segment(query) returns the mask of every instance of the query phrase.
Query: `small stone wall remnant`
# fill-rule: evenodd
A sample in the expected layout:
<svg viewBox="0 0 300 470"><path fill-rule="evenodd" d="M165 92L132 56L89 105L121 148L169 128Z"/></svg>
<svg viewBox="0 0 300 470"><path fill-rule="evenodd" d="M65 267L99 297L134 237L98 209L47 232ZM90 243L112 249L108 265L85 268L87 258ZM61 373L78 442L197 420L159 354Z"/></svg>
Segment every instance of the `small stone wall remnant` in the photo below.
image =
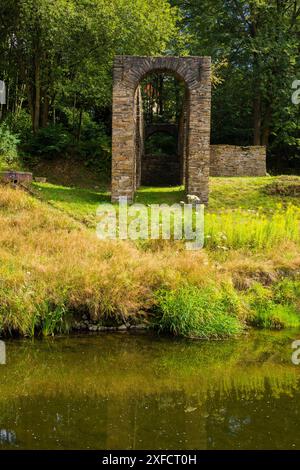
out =
<svg viewBox="0 0 300 470"><path fill-rule="evenodd" d="M266 176L266 147L262 146L245 146L223 145L211 145L210 149L210 176L222 176L226 177L239 176Z"/></svg>
<svg viewBox="0 0 300 470"><path fill-rule="evenodd" d="M176 186L181 184L180 176L180 160L179 155L175 154L174 155L166 154L145 154L143 157L142 180L142 185L147 186Z"/></svg>
<svg viewBox="0 0 300 470"><path fill-rule="evenodd" d="M6 171L0 172L0 182L4 183L23 184L29 184L33 181L33 177L32 173L28 172L23 172L15 171L11 170L13 171Z"/></svg>

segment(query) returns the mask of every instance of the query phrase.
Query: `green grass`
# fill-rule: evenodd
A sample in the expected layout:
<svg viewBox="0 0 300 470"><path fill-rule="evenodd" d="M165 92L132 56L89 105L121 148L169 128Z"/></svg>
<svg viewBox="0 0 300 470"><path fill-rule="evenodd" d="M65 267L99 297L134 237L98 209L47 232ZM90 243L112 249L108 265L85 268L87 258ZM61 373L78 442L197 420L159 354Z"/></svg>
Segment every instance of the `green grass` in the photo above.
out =
<svg viewBox="0 0 300 470"><path fill-rule="evenodd" d="M256 281L246 293L239 292L230 284L224 283L219 286L209 285L201 287L183 286L175 290L168 291L164 290L157 292L157 318L154 324L159 331L170 333L176 336L183 336L193 338L217 339L231 336L241 333L245 325L272 330L286 328L300 328L300 281L285 279L267 288Z"/></svg>
<svg viewBox="0 0 300 470"><path fill-rule="evenodd" d="M182 186L176 186L174 187L143 187L139 188L136 194L135 201L136 202L144 204L160 204L165 203L171 205L175 203L179 203L180 201L184 200L185 196L184 187Z"/></svg>
<svg viewBox="0 0 300 470"><path fill-rule="evenodd" d="M236 209L238 208L254 210L260 208L267 211L271 209L275 209L277 204L281 202L286 205L290 203L296 206L300 207L300 198L288 196L283 198L279 195L271 195L266 193L266 189L270 184L279 180L288 182L289 177L269 177L236 177L228 178L224 177L210 178L210 192L209 210L213 211L217 211L225 209ZM300 182L300 177L295 177Z"/></svg>
<svg viewBox="0 0 300 470"><path fill-rule="evenodd" d="M262 286L260 283L254 283L245 296L248 307L247 324L260 328L275 329L300 327L300 282L292 279L284 279L284 280L269 287Z"/></svg>
<svg viewBox="0 0 300 470"><path fill-rule="evenodd" d="M226 210L239 209L268 211L276 209L279 203L285 205L292 204L300 208L300 198L296 197L271 195L265 192L265 188L272 182L276 182L280 177L255 177L217 178L210 178L210 198L209 205L207 209L210 212L218 212ZM109 192L105 185L96 190L90 189L75 188L47 183L43 184L34 183L34 187L43 199L64 210L71 215L82 217L96 217L96 210L99 204L110 201ZM182 186L161 188L153 187L142 187L137 191L135 201L139 203L148 204L158 204L165 203L169 204L178 203L184 199L184 189Z"/></svg>
<svg viewBox="0 0 300 470"><path fill-rule="evenodd" d="M202 289L194 287L189 286L182 287L175 291L163 291L158 294L158 309L160 316L156 324L159 331L170 333L176 336L183 336L192 338L217 339L235 335L242 332L242 325L237 316L238 312L240 308L240 304L235 292L231 287L226 289L218 289L208 286Z"/></svg>
<svg viewBox="0 0 300 470"><path fill-rule="evenodd" d="M16 333L33 336L37 331L46 335L68 331L75 315L85 314L94 321L121 322L128 318L136 322L158 310L158 326L161 330L186 336L216 338L237 334L245 324L267 328L279 328L299 325L300 289L296 279L300 272L299 225L299 198L269 194L264 190L273 178L211 178L211 206L206 212L206 249L195 252L186 251L183 243L168 241L150 246L128 241L100 241L95 236L96 212L98 205L109 201L109 193L105 187L101 190L76 188L50 184L33 184L33 189L42 202L20 190L14 190L9 187L0 186L0 328L5 334ZM183 188L140 188L135 199L146 204L179 202L183 197ZM248 199L243 209L230 202L238 188L247 182ZM264 208L259 207L264 197L268 202ZM157 297L157 290L165 292ZM250 200L252 209L247 209ZM220 185L224 183L223 193Z"/></svg>
<svg viewBox="0 0 300 470"><path fill-rule="evenodd" d="M209 207L205 211L205 247L214 250L222 250L244 248L252 250L258 250L278 245L283 239L299 242L300 199L296 197L285 197L266 194L266 187L280 179L275 177L263 177L261 178L211 178L210 184L211 190ZM109 193L104 187L101 192L90 189L75 188L49 184L40 184L34 183L33 187L38 195L47 202L90 227L95 229L97 221L96 212L101 204L109 202ZM137 192L135 201L146 205L163 203L171 205L185 199L183 186L167 188L140 188ZM282 177L280 181L284 182L286 178ZM287 185L290 177L286 177Z"/></svg>
<svg viewBox="0 0 300 470"><path fill-rule="evenodd" d="M205 219L205 247L212 249L219 249L223 250L245 248L256 251L261 249L274 247L281 243L283 240L300 241L299 223L300 217L300 210L297 206L290 205L284 208L279 204L276 209L267 212L260 209L252 210L235 209L218 213L207 213Z"/></svg>
<svg viewBox="0 0 300 470"><path fill-rule="evenodd" d="M54 207L64 211L69 215L82 222L94 227L96 223L96 211L99 205L110 201L109 193L105 189L99 190L69 187L47 183L42 184L40 183L33 183L33 189L40 198L49 203Z"/></svg>

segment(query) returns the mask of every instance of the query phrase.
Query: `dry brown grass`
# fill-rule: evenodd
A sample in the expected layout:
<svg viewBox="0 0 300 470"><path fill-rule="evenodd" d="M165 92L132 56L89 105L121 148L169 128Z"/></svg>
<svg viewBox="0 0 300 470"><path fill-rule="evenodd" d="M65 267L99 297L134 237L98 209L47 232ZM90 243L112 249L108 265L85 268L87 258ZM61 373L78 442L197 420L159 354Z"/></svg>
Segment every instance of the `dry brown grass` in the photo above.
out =
<svg viewBox="0 0 300 470"><path fill-rule="evenodd" d="M0 325L5 332L18 332L22 334L33 334L35 330L44 328L46 332L52 331L48 323L50 316L53 325L72 314L76 315L87 314L94 319L113 318L116 322L129 317L135 318L147 311L151 311L155 302L154 294L159 288L175 289L185 284L203 286L209 283L219 284L232 281L239 288L246 288L252 279L264 279L268 282L278 277L280 270L295 272L300 269L300 259L299 246L295 243L283 241L282 247L252 255L241 250L222 253L207 252L203 250L194 252L186 251L182 243L168 243L158 244L150 249L140 248L132 242L116 241L99 241L96 235L69 217L37 200L20 190L14 190L8 187L0 187Z"/></svg>

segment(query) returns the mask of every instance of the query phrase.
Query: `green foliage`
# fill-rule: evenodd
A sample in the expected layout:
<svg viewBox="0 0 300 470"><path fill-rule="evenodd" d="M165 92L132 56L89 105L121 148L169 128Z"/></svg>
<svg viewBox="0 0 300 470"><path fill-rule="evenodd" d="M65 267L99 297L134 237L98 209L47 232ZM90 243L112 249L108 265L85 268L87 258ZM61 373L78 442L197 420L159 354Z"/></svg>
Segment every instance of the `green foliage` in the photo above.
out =
<svg viewBox="0 0 300 470"><path fill-rule="evenodd" d="M110 175L111 163L111 139L107 135L102 124L97 124L91 120L84 126L78 150L84 161L84 164L91 169L98 170L106 175Z"/></svg>
<svg viewBox="0 0 300 470"><path fill-rule="evenodd" d="M246 247L255 250L260 250L264 248L270 248L274 247L283 240L289 240L299 242L300 238L299 226L300 214L299 208L291 205L284 209L279 203L276 210L271 210L268 214L260 208L246 211L240 209L228 211L222 211L218 214L207 214L205 220L205 235L206 239L205 246L209 248L226 250L230 248L237 248Z"/></svg>
<svg viewBox="0 0 300 470"><path fill-rule="evenodd" d="M163 132L157 132L148 138L145 143L145 152L149 154L163 154L172 155L177 154L178 149L177 148L177 140L175 137Z"/></svg>
<svg viewBox="0 0 300 470"><path fill-rule="evenodd" d="M196 1L172 0L171 4L179 6L181 13L182 30L186 32L184 46L180 36L179 41L180 49L192 55L210 55L213 61L212 137L213 143L244 144L256 144L268 145L271 156L270 163L273 167L282 165L285 158L285 166L291 165L286 156L299 159L299 129L300 107L293 104L291 100L293 81L299 77L299 49L300 13L295 0L278 1L274 0L210 0Z"/></svg>
<svg viewBox="0 0 300 470"><path fill-rule="evenodd" d="M232 288L227 287L219 290L213 287L207 287L199 288L188 286L190 287L183 287L175 291L160 291L157 296L157 307L160 314L161 315L157 321L156 327L161 331L169 333L178 336L195 337L208 339L211 338L220 338L235 335L242 331L242 325L237 316L237 314L241 308L239 301Z"/></svg>
<svg viewBox="0 0 300 470"><path fill-rule="evenodd" d="M44 336L52 336L55 334L59 334L68 333L70 329L70 323L68 317L69 317L67 309L63 303L56 305L46 301L44 304L39 307L40 324L39 329Z"/></svg>
<svg viewBox="0 0 300 470"><path fill-rule="evenodd" d="M32 130L31 117L25 109L21 109L16 113L11 113L6 116L5 122L8 126L12 132L18 136L19 142L21 145L29 141L32 135Z"/></svg>
<svg viewBox="0 0 300 470"><path fill-rule="evenodd" d="M5 165L13 165L17 160L18 155L17 152L17 147L19 140L16 134L12 133L7 124L3 123L0 126L0 162Z"/></svg>
<svg viewBox="0 0 300 470"><path fill-rule="evenodd" d="M111 90L112 80L111 71L113 59L116 54L130 54L151 55L163 52L176 32L177 9L171 8L167 0L115 0L111 3L104 0L54 0L50 2L46 0L26 0L15 2L13 8L8 0L4 0L1 10L0 45L0 61L2 70L6 70L13 90L10 100L16 97L17 108L24 106L24 85L31 96L31 101L32 119L32 124L35 131L49 122L49 114L43 105L46 101L52 114L57 104L84 110L109 105L111 101ZM17 72L22 68L22 74Z"/></svg>
<svg viewBox="0 0 300 470"><path fill-rule="evenodd" d="M253 284L246 296L249 309L249 313L247 319L248 324L261 328L276 329L298 327L300 326L300 314L299 305L297 308L297 302L299 302L299 295L300 291L299 286L299 282L295 282L291 280L285 280L271 288L265 287L258 283Z"/></svg>
<svg viewBox="0 0 300 470"><path fill-rule="evenodd" d="M177 123L182 112L182 109L185 96L185 85L173 76L166 73L154 73L149 74L141 83L142 103L143 105L144 119L146 123L159 122L170 122Z"/></svg>
<svg viewBox="0 0 300 470"><path fill-rule="evenodd" d="M295 304L300 306L300 281L295 280L291 279L284 279L276 284L273 288L273 298L276 303L282 303Z"/></svg>
<svg viewBox="0 0 300 470"><path fill-rule="evenodd" d="M26 149L28 152L39 155L46 154L50 156L54 156L61 153L65 151L71 142L71 136L61 124L54 125L50 125L46 128L42 128L34 135L32 137Z"/></svg>

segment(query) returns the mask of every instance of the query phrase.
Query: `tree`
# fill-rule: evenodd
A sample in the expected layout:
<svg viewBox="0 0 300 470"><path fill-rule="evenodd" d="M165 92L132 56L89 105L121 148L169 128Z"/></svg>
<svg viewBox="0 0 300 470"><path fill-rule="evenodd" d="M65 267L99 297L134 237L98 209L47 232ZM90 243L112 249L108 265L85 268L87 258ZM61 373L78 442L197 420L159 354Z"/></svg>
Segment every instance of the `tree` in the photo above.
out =
<svg viewBox="0 0 300 470"><path fill-rule="evenodd" d="M49 114L54 112L57 106L78 108L81 116L83 109L89 109L94 105L107 105L111 100L111 76L112 64L115 54L145 54L150 55L164 51L169 41L176 31L176 9L172 9L166 0L24 0L2 0L0 38L1 65L2 71L17 96L25 92L26 102L22 101L31 113L33 131L37 132L39 128L47 125L49 121Z"/></svg>
<svg viewBox="0 0 300 470"><path fill-rule="evenodd" d="M185 47L191 55L212 55L215 75L213 118L213 136L215 141L249 143L252 136L253 145L269 145L273 148L282 144L294 146L299 145L299 136L295 125L299 115L299 109L291 104L291 86L300 71L299 51L300 17L300 5L298 0L201 0L175 0L171 3L180 7L183 19L181 29L186 35Z"/></svg>

